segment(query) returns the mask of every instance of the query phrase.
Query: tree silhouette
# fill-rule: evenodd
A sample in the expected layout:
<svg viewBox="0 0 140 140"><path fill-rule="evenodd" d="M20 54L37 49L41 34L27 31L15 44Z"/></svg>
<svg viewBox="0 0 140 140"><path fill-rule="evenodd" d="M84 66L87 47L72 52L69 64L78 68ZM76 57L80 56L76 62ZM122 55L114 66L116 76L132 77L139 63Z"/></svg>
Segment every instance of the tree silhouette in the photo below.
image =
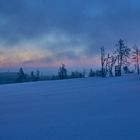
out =
<svg viewBox="0 0 140 140"><path fill-rule="evenodd" d="M108 53L107 58L105 58L106 66L106 75L108 73L111 78L113 75L113 68L116 62L117 59L118 58L112 55L110 57L110 53L109 55Z"/></svg>
<svg viewBox="0 0 140 140"><path fill-rule="evenodd" d="M35 76L34 74L34 71L31 71L30 76L31 74L31 80L35 81L34 80Z"/></svg>
<svg viewBox="0 0 140 140"><path fill-rule="evenodd" d="M88 75L90 77L94 77L96 74L91 68Z"/></svg>
<svg viewBox="0 0 140 140"><path fill-rule="evenodd" d="M16 82L25 82L26 80L26 76L23 70L23 68L20 68L18 74L18 79L17 77Z"/></svg>
<svg viewBox="0 0 140 140"><path fill-rule="evenodd" d="M104 47L101 47L101 67L102 77L105 77L106 76L105 67L105 51Z"/></svg>
<svg viewBox="0 0 140 140"><path fill-rule="evenodd" d="M118 63L118 67L120 75L121 77L122 73L122 66L125 66L129 64L128 60L130 53L131 50L124 44L124 40L120 39L117 44L117 50L115 52L117 55Z"/></svg>
<svg viewBox="0 0 140 140"><path fill-rule="evenodd" d="M35 81L38 81L40 77L40 71L38 69L36 72Z"/></svg>
<svg viewBox="0 0 140 140"><path fill-rule="evenodd" d="M140 56L140 50L139 49L136 45L133 47L132 58L136 64L137 73L140 74L139 62Z"/></svg>
<svg viewBox="0 0 140 140"><path fill-rule="evenodd" d="M67 69L65 68L65 64L61 64L63 65L59 68L58 73L59 79L66 79L67 77Z"/></svg>

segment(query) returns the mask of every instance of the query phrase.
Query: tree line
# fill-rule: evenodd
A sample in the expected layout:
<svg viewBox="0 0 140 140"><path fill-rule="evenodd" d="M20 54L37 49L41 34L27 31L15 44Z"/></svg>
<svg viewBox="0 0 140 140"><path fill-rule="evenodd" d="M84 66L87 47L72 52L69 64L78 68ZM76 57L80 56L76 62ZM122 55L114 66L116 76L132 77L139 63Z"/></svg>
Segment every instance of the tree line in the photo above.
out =
<svg viewBox="0 0 140 140"><path fill-rule="evenodd" d="M37 72L31 71L30 75L25 73L22 67L19 69L19 72L17 72L17 77L15 82L19 83L22 82L36 81L37 81L41 80L40 73L40 71L39 70L35 71Z"/></svg>
<svg viewBox="0 0 140 140"><path fill-rule="evenodd" d="M56 75L46 76L41 76L39 70L35 71L31 71L30 74L26 74L23 69L24 68L20 68L18 74L17 72L17 77L15 82L19 83L20 82L38 81L45 80L59 80L76 78L93 77L97 76L104 77L120 76L124 73L132 73L133 71L129 69L130 64L133 63L135 64L135 68L137 72L138 76L140 73L139 63L140 59L140 50L136 45L131 48L130 49L127 45L126 47L124 40L120 39L117 43L116 45L116 49L111 53L106 53L105 48L106 47L101 47L100 53L101 59L100 57L101 65L101 69L95 70L91 69L87 72L85 71L81 72L77 71L73 71L69 73L68 72L66 67L65 64L63 64L58 68L58 72Z"/></svg>
<svg viewBox="0 0 140 140"><path fill-rule="evenodd" d="M129 48L129 47L125 45L124 40L120 39L116 45L116 50L111 54L108 53L106 56L105 52L105 48L103 47L101 47L101 69L102 77L111 76L113 76L113 67L115 70L115 76L121 76L122 74L122 70L126 71L124 72L126 73L130 73L131 71L129 69L130 64L133 62L135 63L135 67L137 70L137 74L140 74L139 62L140 56L140 51L138 47L136 45L131 48Z"/></svg>

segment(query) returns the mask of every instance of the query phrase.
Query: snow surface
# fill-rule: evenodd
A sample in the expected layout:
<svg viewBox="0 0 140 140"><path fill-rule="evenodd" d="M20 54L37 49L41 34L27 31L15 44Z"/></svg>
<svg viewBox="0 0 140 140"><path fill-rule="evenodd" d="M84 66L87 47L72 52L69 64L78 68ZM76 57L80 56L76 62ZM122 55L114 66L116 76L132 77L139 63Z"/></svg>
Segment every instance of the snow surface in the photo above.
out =
<svg viewBox="0 0 140 140"><path fill-rule="evenodd" d="M125 76L118 78L91 78L56 81L41 82L20 84L2 85L0 87L0 140L140 140L140 77L136 76Z"/></svg>

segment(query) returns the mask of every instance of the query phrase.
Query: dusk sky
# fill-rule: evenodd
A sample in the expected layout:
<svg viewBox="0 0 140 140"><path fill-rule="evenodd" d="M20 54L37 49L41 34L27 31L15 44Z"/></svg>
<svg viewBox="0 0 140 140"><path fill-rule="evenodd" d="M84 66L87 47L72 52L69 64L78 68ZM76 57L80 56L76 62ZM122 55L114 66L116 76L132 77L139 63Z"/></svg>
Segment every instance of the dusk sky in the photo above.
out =
<svg viewBox="0 0 140 140"><path fill-rule="evenodd" d="M111 51L115 49L115 45L120 38L124 39L127 45L130 47L135 44L140 45L140 0L0 0L0 68L10 68L24 66L22 67L37 68L55 68L59 66L63 63L65 63L67 67L95 67L99 65L99 55L101 46L106 46L107 51Z"/></svg>

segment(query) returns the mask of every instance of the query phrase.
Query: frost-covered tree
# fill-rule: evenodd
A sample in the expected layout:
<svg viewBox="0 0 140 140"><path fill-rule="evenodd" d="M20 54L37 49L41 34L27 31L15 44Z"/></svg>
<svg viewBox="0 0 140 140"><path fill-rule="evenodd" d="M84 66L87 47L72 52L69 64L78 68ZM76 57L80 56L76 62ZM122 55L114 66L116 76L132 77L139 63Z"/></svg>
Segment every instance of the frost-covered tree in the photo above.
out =
<svg viewBox="0 0 140 140"><path fill-rule="evenodd" d="M109 76L113 76L113 68L116 62L117 59L118 58L112 55L111 54L111 57L109 53L105 59L106 67L106 75L108 73Z"/></svg>
<svg viewBox="0 0 140 140"><path fill-rule="evenodd" d="M38 81L40 78L40 71L38 70L37 69L36 74L34 77L36 78L33 80Z"/></svg>
<svg viewBox="0 0 140 140"><path fill-rule="evenodd" d="M71 72L70 78L83 78L84 76L81 72L75 71L73 72Z"/></svg>
<svg viewBox="0 0 140 140"><path fill-rule="evenodd" d="M67 69L65 68L65 64L62 64L62 65L59 69L58 73L59 79L66 79L67 77Z"/></svg>
<svg viewBox="0 0 140 140"><path fill-rule="evenodd" d="M140 56L140 50L139 49L136 45L133 47L132 58L136 64L137 73L140 74L139 62Z"/></svg>
<svg viewBox="0 0 140 140"><path fill-rule="evenodd" d="M31 71L30 76L31 76L31 80L35 80L33 79L35 78L34 71Z"/></svg>
<svg viewBox="0 0 140 140"><path fill-rule="evenodd" d="M128 67L129 66L124 66L123 69L124 73L126 74L130 73L130 71Z"/></svg>
<svg viewBox="0 0 140 140"><path fill-rule="evenodd" d="M102 77L105 77L106 76L105 67L105 51L104 47L101 47L101 67Z"/></svg>
<svg viewBox="0 0 140 140"><path fill-rule="evenodd" d="M118 64L119 70L121 72L119 72L121 76L122 72L122 67L128 65L129 64L128 60L130 53L131 50L125 45L124 40L120 39L117 44L117 50L114 52L117 54Z"/></svg>
<svg viewBox="0 0 140 140"><path fill-rule="evenodd" d="M90 77L94 77L96 74L91 68L88 75Z"/></svg>
<svg viewBox="0 0 140 140"><path fill-rule="evenodd" d="M23 68L20 68L18 73L18 77L16 81L17 82L25 82L26 80L26 75L23 70Z"/></svg>
<svg viewBox="0 0 140 140"><path fill-rule="evenodd" d="M38 69L36 72L36 77L38 81L40 77L40 71Z"/></svg>

